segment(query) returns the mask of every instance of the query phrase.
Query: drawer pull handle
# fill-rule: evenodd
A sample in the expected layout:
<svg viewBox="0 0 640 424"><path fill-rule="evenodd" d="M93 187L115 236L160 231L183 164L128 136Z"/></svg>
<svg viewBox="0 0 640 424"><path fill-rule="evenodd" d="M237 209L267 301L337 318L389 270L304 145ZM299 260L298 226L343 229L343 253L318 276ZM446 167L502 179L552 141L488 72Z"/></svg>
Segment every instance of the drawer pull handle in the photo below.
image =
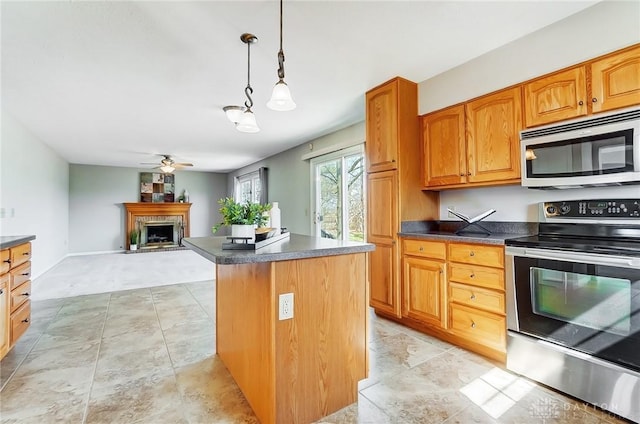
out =
<svg viewBox="0 0 640 424"><path fill-rule="evenodd" d="M476 326L475 322L472 321L471 326L471 328L475 328Z"/></svg>
<svg viewBox="0 0 640 424"><path fill-rule="evenodd" d="M473 257L474 255L475 257L475 255L474 251L470 251L469 255Z"/></svg>
<svg viewBox="0 0 640 424"><path fill-rule="evenodd" d="M581 99L578 103L578 105L582 106L584 103Z"/></svg>
<svg viewBox="0 0 640 424"><path fill-rule="evenodd" d="M475 276L475 275L473 272L471 275L470 273L470 278L474 278Z"/></svg>
<svg viewBox="0 0 640 424"><path fill-rule="evenodd" d="M20 275L25 276L29 276L29 275L28 271L27 273L23 273Z"/></svg>
<svg viewBox="0 0 640 424"><path fill-rule="evenodd" d="M22 293L22 296L25 296L27 297L31 294L28 292L24 292L26 293Z"/></svg>
<svg viewBox="0 0 640 424"><path fill-rule="evenodd" d="M443 274L443 269L440 268L439 271L440 274Z"/></svg>
<svg viewBox="0 0 640 424"><path fill-rule="evenodd" d="M21 255L25 256L29 256L30 254L30 252L23 252L23 254Z"/></svg>
<svg viewBox="0 0 640 424"><path fill-rule="evenodd" d="M597 98L593 97L595 98L592 98L592 102L595 103L598 101Z"/></svg>
<svg viewBox="0 0 640 424"><path fill-rule="evenodd" d="M4 292L4 290L0 289L0 294L1 296Z"/></svg>
<svg viewBox="0 0 640 424"><path fill-rule="evenodd" d="M4 263L11 264L11 260L9 259L7 259L3 261Z"/></svg>
<svg viewBox="0 0 640 424"><path fill-rule="evenodd" d="M419 248L420 253L421 252L425 251L424 250L424 249L421 245Z"/></svg>
<svg viewBox="0 0 640 424"><path fill-rule="evenodd" d="M475 294L473 294L470 296L470 300L475 300L476 298Z"/></svg>
<svg viewBox="0 0 640 424"><path fill-rule="evenodd" d="M29 318L26 318L21 321L21 322L25 323L29 323Z"/></svg>

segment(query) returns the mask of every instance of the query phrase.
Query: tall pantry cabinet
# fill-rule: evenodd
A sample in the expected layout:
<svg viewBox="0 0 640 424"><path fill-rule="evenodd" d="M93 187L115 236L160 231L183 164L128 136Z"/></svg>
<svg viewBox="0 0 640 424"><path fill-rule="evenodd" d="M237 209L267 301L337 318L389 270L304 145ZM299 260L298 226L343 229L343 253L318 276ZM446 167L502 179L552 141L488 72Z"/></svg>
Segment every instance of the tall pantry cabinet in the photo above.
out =
<svg viewBox="0 0 640 424"><path fill-rule="evenodd" d="M377 311L398 317L402 317L400 254L397 235L402 221L437 220L439 211L438 193L422 191L422 158L418 118L418 99L417 84L402 78L397 77L366 92L366 140L367 182L367 241L375 245L376 249L369 254L370 306Z"/></svg>

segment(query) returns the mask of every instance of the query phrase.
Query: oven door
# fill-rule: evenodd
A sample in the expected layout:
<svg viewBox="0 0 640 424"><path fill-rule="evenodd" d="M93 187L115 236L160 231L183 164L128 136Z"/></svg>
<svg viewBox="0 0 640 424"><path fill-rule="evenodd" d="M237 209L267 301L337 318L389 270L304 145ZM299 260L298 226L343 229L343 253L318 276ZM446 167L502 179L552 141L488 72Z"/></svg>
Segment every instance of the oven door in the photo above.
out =
<svg viewBox="0 0 640 424"><path fill-rule="evenodd" d="M640 372L640 281L640 258L623 257L541 249L507 247L506 252L510 258L512 266L509 299L509 329L607 360Z"/></svg>

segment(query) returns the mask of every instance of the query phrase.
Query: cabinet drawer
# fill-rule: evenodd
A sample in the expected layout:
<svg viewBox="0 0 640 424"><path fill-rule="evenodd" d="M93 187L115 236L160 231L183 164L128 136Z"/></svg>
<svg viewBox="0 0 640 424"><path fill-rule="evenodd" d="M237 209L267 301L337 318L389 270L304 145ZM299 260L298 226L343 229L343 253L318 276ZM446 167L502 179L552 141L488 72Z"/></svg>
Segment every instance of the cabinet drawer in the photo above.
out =
<svg viewBox="0 0 640 424"><path fill-rule="evenodd" d="M405 239L403 242L403 253L411 255L422 256L436 259L445 260L446 256L446 244L442 242L438 242L422 240L417 240Z"/></svg>
<svg viewBox="0 0 640 424"><path fill-rule="evenodd" d="M30 260L31 258L31 243L26 243L19 245L10 249L11 255L10 260L11 258L11 268L15 267Z"/></svg>
<svg viewBox="0 0 640 424"><path fill-rule="evenodd" d="M453 262L458 262L503 268L504 266L504 251L502 246L492 246L458 243L451 243L449 246L449 260Z"/></svg>
<svg viewBox="0 0 640 424"><path fill-rule="evenodd" d="M31 281L27 281L19 286L11 290L11 311L13 311L17 308L27 300L29 299L31 292Z"/></svg>
<svg viewBox="0 0 640 424"><path fill-rule="evenodd" d="M451 301L463 304L471 307L484 309L490 312L501 314L505 314L505 297L503 293L493 291L466 285L454 283L450 283L449 287L450 297Z"/></svg>
<svg viewBox="0 0 640 424"><path fill-rule="evenodd" d="M30 279L31 273L31 263L27 262L15 268L10 271L11 279L11 290L12 290Z"/></svg>
<svg viewBox="0 0 640 424"><path fill-rule="evenodd" d="M11 266L10 253L10 249L0 250L0 274L4 274L4 273L8 272Z"/></svg>
<svg viewBox="0 0 640 424"><path fill-rule="evenodd" d="M450 305L451 317L451 331L456 335L462 338L490 347L498 349L502 351L506 351L506 319L504 316L487 312L477 309L451 303Z"/></svg>
<svg viewBox="0 0 640 424"><path fill-rule="evenodd" d="M491 268L471 265L457 264L453 263L449 265L449 281L467 284L504 291L505 289L504 270L495 268Z"/></svg>
<svg viewBox="0 0 640 424"><path fill-rule="evenodd" d="M30 300L28 300L11 315L11 337L10 345L13 346L22 335L26 331L30 325L31 318L30 315L31 310L30 307Z"/></svg>

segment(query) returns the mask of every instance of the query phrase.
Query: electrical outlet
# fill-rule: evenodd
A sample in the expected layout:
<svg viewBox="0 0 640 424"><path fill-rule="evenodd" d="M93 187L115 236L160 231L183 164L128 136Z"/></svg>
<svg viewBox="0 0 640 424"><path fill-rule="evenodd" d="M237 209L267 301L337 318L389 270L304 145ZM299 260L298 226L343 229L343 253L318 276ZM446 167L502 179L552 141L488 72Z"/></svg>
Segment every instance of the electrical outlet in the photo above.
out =
<svg viewBox="0 0 640 424"><path fill-rule="evenodd" d="M453 211L456 211L456 207L452 205L453 206L447 206L447 209L449 209ZM449 218L455 218L455 215L448 211L447 214Z"/></svg>
<svg viewBox="0 0 640 424"><path fill-rule="evenodd" d="M283 320L292 319L294 315L294 300L293 293L279 294L279 320Z"/></svg>

